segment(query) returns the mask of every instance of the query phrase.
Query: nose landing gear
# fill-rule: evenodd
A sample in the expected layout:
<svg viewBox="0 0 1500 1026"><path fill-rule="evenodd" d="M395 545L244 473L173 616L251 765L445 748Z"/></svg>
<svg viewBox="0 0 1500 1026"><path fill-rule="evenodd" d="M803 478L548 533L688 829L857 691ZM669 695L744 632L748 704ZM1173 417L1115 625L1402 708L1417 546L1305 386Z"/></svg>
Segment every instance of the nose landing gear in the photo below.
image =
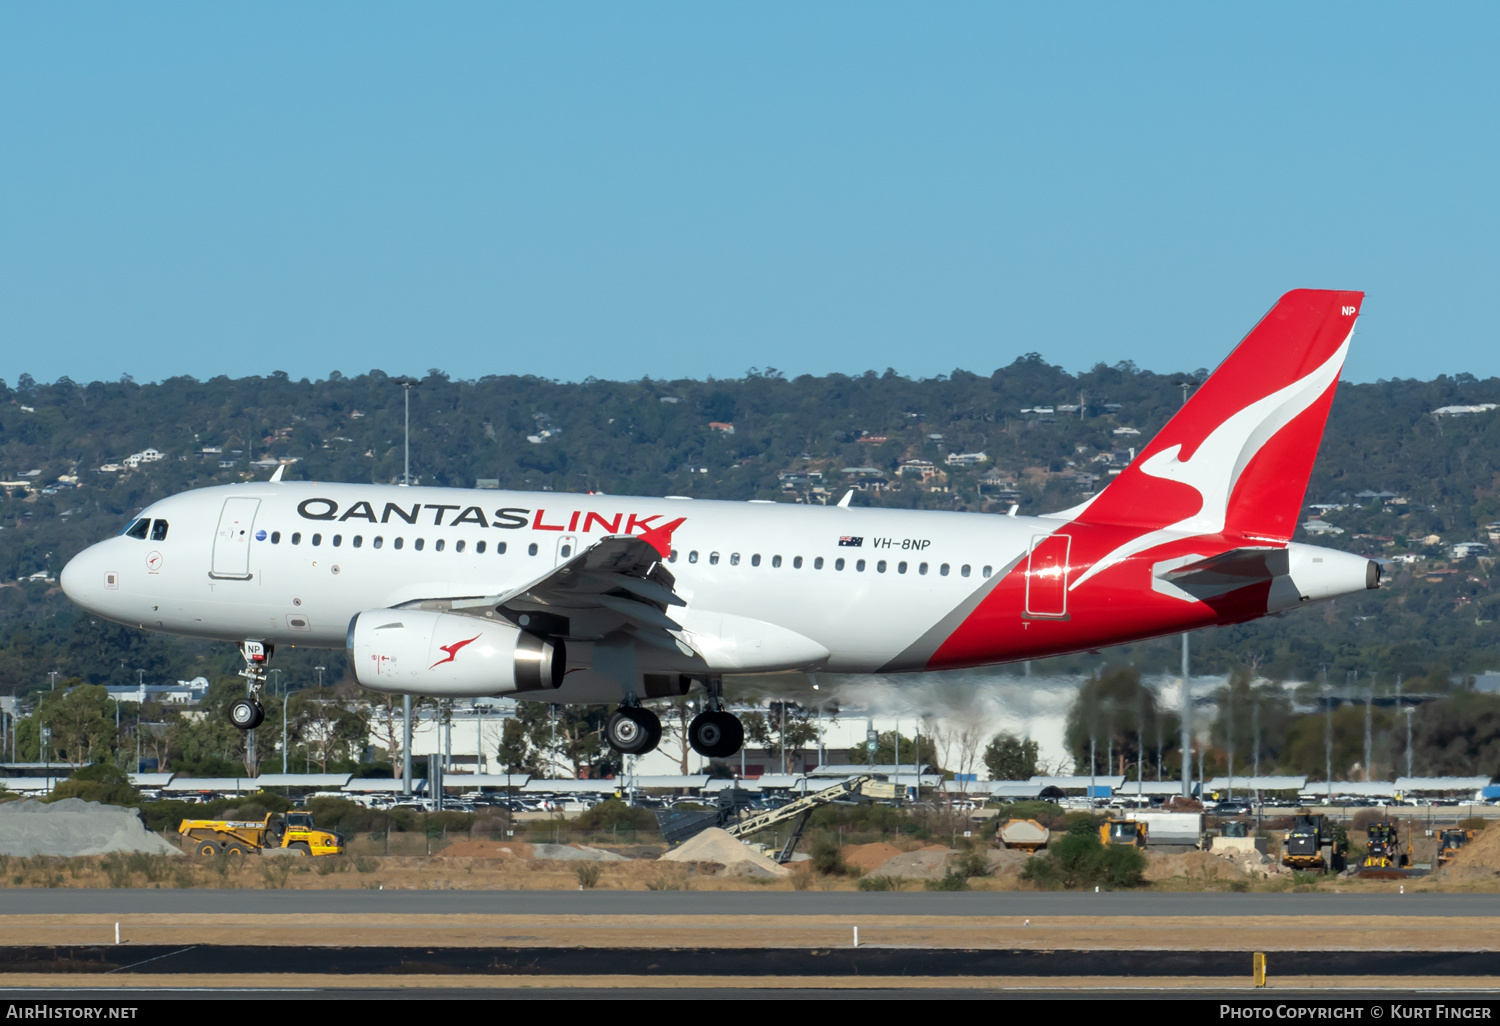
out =
<svg viewBox="0 0 1500 1026"><path fill-rule="evenodd" d="M246 665L240 673L247 681L247 695L232 702L227 710L231 724L242 731L251 731L263 722L265 714L259 700L259 694L266 681L266 666L273 652L272 646L256 641L245 641L240 644L240 651Z"/></svg>

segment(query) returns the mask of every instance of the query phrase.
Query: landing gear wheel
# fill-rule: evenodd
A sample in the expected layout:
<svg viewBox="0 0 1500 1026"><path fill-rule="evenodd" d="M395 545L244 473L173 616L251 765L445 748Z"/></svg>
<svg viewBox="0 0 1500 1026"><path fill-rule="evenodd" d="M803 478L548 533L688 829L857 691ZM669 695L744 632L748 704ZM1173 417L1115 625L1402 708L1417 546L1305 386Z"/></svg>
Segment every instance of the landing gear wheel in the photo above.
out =
<svg viewBox="0 0 1500 1026"><path fill-rule="evenodd" d="M605 739L612 749L623 755L644 755L655 749L661 739L661 726L659 718L650 710L639 707L621 707L611 714L605 726Z"/></svg>
<svg viewBox="0 0 1500 1026"><path fill-rule="evenodd" d="M689 744L697 754L707 758L726 758L739 751L743 743L743 727L738 718L727 712L710 710L701 713L692 720L688 729Z"/></svg>
<svg viewBox="0 0 1500 1026"><path fill-rule="evenodd" d="M264 711L260 704L249 697L235 699L229 706L228 713L231 724L242 731L253 730L264 721Z"/></svg>

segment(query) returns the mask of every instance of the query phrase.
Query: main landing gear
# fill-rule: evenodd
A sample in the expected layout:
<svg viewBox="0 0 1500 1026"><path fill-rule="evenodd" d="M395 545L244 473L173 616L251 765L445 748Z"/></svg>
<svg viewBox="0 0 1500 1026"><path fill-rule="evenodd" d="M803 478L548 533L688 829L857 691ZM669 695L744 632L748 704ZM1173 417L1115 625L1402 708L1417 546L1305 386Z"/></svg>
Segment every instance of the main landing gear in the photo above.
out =
<svg viewBox="0 0 1500 1026"><path fill-rule="evenodd" d="M719 678L713 678L705 683L709 692L708 708L693 718L687 729L689 744L696 753L707 758L726 758L735 754L743 746L744 730L739 719L724 709ZM638 705L622 705L611 714L604 728L605 740L615 752L624 755L644 755L654 750L662 738L661 720L653 711Z"/></svg>
<svg viewBox="0 0 1500 1026"><path fill-rule="evenodd" d="M709 694L709 707L694 718L688 726L688 742L695 752L706 758L726 758L733 755L742 748L744 737L743 727L738 718L724 709L721 678L713 677L704 682Z"/></svg>
<svg viewBox="0 0 1500 1026"><path fill-rule="evenodd" d="M259 700L259 694L266 681L266 666L273 652L272 646L255 641L245 641L240 644L240 651L246 665L240 673L247 680L247 696L233 700L228 708L228 716L232 725L243 731L253 730L263 722L265 714Z"/></svg>

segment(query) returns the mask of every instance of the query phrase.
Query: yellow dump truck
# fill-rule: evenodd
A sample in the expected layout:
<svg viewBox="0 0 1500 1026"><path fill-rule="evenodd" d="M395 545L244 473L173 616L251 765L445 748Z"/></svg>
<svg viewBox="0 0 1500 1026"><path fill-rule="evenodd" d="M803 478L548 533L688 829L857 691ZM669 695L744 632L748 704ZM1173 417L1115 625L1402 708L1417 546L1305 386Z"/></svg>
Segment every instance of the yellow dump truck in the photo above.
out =
<svg viewBox="0 0 1500 1026"><path fill-rule="evenodd" d="M1146 823L1133 820L1119 819L1111 817L1099 826L1099 836L1101 845L1133 846L1139 848L1146 848L1148 841L1148 829Z"/></svg>
<svg viewBox="0 0 1500 1026"><path fill-rule="evenodd" d="M192 851L203 857L258 854L267 849L285 849L313 856L341 855L345 850L344 838L336 832L317 829L309 813L270 814L260 821L204 820L184 819L177 830Z"/></svg>

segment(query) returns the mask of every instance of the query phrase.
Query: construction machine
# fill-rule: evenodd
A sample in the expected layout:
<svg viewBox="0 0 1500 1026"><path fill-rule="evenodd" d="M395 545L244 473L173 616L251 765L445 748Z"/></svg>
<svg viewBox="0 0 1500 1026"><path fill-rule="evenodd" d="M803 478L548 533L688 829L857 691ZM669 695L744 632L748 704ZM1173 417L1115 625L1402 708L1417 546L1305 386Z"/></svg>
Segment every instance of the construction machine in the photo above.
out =
<svg viewBox="0 0 1500 1026"><path fill-rule="evenodd" d="M258 854L267 849L284 849L312 856L342 855L346 848L341 833L316 829L311 813L269 813L261 820L233 820L185 819L179 824L178 833L192 846L191 850L203 857Z"/></svg>
<svg viewBox="0 0 1500 1026"><path fill-rule="evenodd" d="M1361 869L1401 869L1410 863L1410 842L1404 852L1401 847L1399 828L1394 822L1382 821L1370 824L1367 831L1367 853L1361 865Z"/></svg>
<svg viewBox="0 0 1500 1026"><path fill-rule="evenodd" d="M1346 867L1347 842L1341 838L1332 826L1328 824L1323 815L1304 815L1297 815L1295 824L1283 839L1281 864L1294 869L1325 871L1331 869L1337 873ZM1326 847L1328 851L1326 858L1324 852Z"/></svg>
<svg viewBox="0 0 1500 1026"><path fill-rule="evenodd" d="M1099 838L1102 845L1130 846L1145 848L1148 842L1148 829L1146 823L1133 820L1111 817L1099 826Z"/></svg>
<svg viewBox="0 0 1500 1026"><path fill-rule="evenodd" d="M1451 828L1442 831L1439 838L1439 849L1437 860L1440 867L1449 864L1457 854L1458 850L1474 839L1477 835L1477 830L1459 828Z"/></svg>

